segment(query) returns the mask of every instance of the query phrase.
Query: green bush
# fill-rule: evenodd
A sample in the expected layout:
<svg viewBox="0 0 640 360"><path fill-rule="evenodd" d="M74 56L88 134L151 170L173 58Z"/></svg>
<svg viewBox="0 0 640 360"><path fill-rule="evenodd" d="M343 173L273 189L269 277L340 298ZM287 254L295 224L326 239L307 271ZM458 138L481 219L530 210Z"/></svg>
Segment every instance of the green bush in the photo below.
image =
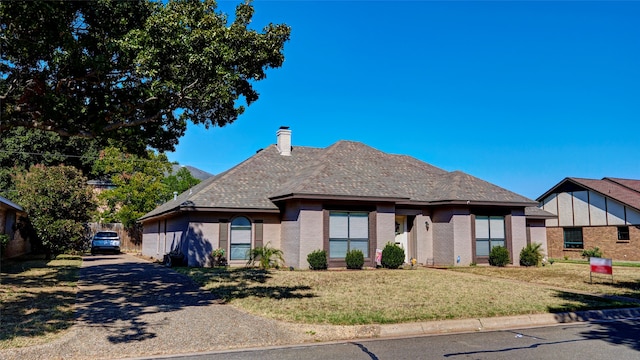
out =
<svg viewBox="0 0 640 360"><path fill-rule="evenodd" d="M364 256L362 251L360 250L355 249L347 252L345 258L346 264L348 269L362 269L362 268L364 264Z"/></svg>
<svg viewBox="0 0 640 360"><path fill-rule="evenodd" d="M405 254L404 249L394 243L388 242L385 246L382 252L382 256L381 261L382 266L386 268L395 269L399 268L404 262L405 258Z"/></svg>
<svg viewBox="0 0 640 360"><path fill-rule="evenodd" d="M272 247L268 243L263 246L251 249L250 254L250 258L247 264L252 265L256 262L258 262L260 268L263 269L279 268L280 266L284 264L283 251L279 249Z"/></svg>
<svg viewBox="0 0 640 360"><path fill-rule="evenodd" d="M316 250L308 254L307 259L310 269L315 270L326 270L328 267L327 258L327 254L325 250Z"/></svg>
<svg viewBox="0 0 640 360"><path fill-rule="evenodd" d="M496 246L491 249L489 257L489 264L492 266L504 267L510 262L510 258L508 248L501 246Z"/></svg>
<svg viewBox="0 0 640 360"><path fill-rule="evenodd" d="M530 266L539 266L542 260L543 256L541 246L543 245L539 243L532 243L534 244L529 244L521 250L520 255L520 265L529 267Z"/></svg>
<svg viewBox="0 0 640 360"><path fill-rule="evenodd" d="M597 247L592 248L594 249L584 249L581 255L583 258L587 258L589 261L591 257L600 258L603 256L602 251Z"/></svg>

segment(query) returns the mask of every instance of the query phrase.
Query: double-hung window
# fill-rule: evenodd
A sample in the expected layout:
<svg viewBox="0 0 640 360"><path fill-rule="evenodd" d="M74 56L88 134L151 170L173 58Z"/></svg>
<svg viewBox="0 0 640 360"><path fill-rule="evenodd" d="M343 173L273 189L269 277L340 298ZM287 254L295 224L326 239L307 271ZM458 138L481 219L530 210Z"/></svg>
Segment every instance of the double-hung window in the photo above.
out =
<svg viewBox="0 0 640 360"><path fill-rule="evenodd" d="M248 260L251 245L252 231L251 223L247 217L237 217L231 221L230 251L230 260Z"/></svg>
<svg viewBox="0 0 640 360"><path fill-rule="evenodd" d="M491 249L496 246L505 246L506 239L505 234L505 216L476 216L475 224L476 240L476 256L480 256L482 257L489 256Z"/></svg>
<svg viewBox="0 0 640 360"><path fill-rule="evenodd" d="M331 211L329 215L329 258L345 258L348 251L353 250L361 250L365 258L369 257L369 214L366 212L347 212Z"/></svg>

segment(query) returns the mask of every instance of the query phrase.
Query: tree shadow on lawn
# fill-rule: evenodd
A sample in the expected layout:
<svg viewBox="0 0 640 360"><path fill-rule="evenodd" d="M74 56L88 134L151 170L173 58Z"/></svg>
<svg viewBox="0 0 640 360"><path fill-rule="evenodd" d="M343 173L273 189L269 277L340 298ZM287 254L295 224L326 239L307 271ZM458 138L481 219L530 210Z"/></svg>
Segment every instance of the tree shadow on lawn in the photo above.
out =
<svg viewBox="0 0 640 360"><path fill-rule="evenodd" d="M70 328L73 324L73 306L75 299L75 288L67 285L73 285L77 279L79 268L75 266L65 265L50 265L48 260L30 257L3 261L0 278L0 297L5 298L0 305L0 342L23 337L39 337L55 333Z"/></svg>
<svg viewBox="0 0 640 360"><path fill-rule="evenodd" d="M292 299L311 298L317 296L311 292L312 288L308 286L266 286L267 281L272 278L270 270L266 270L250 268L214 268L208 269L198 268L196 269L184 269L179 271L187 273L198 283L202 286L210 285L212 294L226 303L236 299L240 299L250 297L269 298L281 300L284 299Z"/></svg>
<svg viewBox="0 0 640 360"><path fill-rule="evenodd" d="M580 334L586 339L606 341L616 345L623 345L640 352L640 310L637 303L633 302L625 302L615 298L611 299L607 297L597 297L572 293L568 292L559 291L557 296L568 301L578 301L583 303L584 307L569 305L567 307L549 308L549 312L556 313L556 320L560 323L565 323L577 321L585 321L592 322L597 325ZM597 311L599 310L613 310L611 311ZM596 311L585 311L594 309Z"/></svg>

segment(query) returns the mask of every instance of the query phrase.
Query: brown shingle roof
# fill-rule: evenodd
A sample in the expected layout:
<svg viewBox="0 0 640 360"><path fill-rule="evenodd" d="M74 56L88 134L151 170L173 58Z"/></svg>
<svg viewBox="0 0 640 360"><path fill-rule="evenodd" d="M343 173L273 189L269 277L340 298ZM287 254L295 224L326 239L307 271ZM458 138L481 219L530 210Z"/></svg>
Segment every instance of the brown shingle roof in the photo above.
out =
<svg viewBox="0 0 640 360"><path fill-rule="evenodd" d="M629 206L640 210L640 192L624 185L618 182L613 181L609 178L603 178L602 180L575 178L568 178L571 180L587 188L595 191Z"/></svg>
<svg viewBox="0 0 640 360"><path fill-rule="evenodd" d="M358 142L340 141L327 148L294 147L290 156L281 156L274 144L228 171L207 179L193 188L145 215L142 220L182 208L198 208L279 210L275 203L281 199L293 197L367 198L384 199L405 203L456 202L508 203L517 206L535 205L534 201L459 171L449 172L408 156L388 154Z"/></svg>

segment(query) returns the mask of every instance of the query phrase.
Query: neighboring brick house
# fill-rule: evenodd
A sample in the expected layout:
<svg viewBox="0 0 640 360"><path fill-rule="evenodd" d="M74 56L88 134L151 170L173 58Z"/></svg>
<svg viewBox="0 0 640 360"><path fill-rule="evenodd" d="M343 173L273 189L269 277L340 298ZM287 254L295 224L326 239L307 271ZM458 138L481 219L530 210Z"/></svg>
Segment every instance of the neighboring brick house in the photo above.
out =
<svg viewBox="0 0 640 360"><path fill-rule="evenodd" d="M563 180L537 199L542 209L557 215L557 218L546 220L548 251L549 257L556 258L568 257L574 259L580 258L583 250L597 247L603 251L603 256L617 260L640 261L640 180L623 179L606 177L600 180L569 177Z"/></svg>
<svg viewBox="0 0 640 360"><path fill-rule="evenodd" d="M329 267L343 267L345 253L351 249L360 249L365 254L365 266L376 266L376 250L384 247L387 242L399 243L405 249L407 262L411 257L423 264L448 265L468 265L472 263L486 263L491 246L504 245L509 249L513 263L519 264L519 252L529 242L542 243L546 249L546 232L540 230L545 218L553 215L535 207L534 201L459 171L448 172L409 156L387 154L359 142L339 141L327 148L291 147L291 130L283 127L277 133L277 144L259 151L250 158L229 170L206 180L140 218L144 228L142 254L160 259L171 250L179 250L186 254L189 266L208 265L208 253L217 248L224 249L231 264L245 265L247 250L269 243L283 251L287 267L308 268L307 255L314 250L323 249L329 253Z"/></svg>
<svg viewBox="0 0 640 360"><path fill-rule="evenodd" d="M18 256L29 253L31 250L31 244L29 240L22 237L22 234L17 229L21 217L26 217L26 214L21 206L12 202L4 197L0 197L0 234L5 234L9 236L9 241L5 249L3 249L1 256L3 258L9 258Z"/></svg>

